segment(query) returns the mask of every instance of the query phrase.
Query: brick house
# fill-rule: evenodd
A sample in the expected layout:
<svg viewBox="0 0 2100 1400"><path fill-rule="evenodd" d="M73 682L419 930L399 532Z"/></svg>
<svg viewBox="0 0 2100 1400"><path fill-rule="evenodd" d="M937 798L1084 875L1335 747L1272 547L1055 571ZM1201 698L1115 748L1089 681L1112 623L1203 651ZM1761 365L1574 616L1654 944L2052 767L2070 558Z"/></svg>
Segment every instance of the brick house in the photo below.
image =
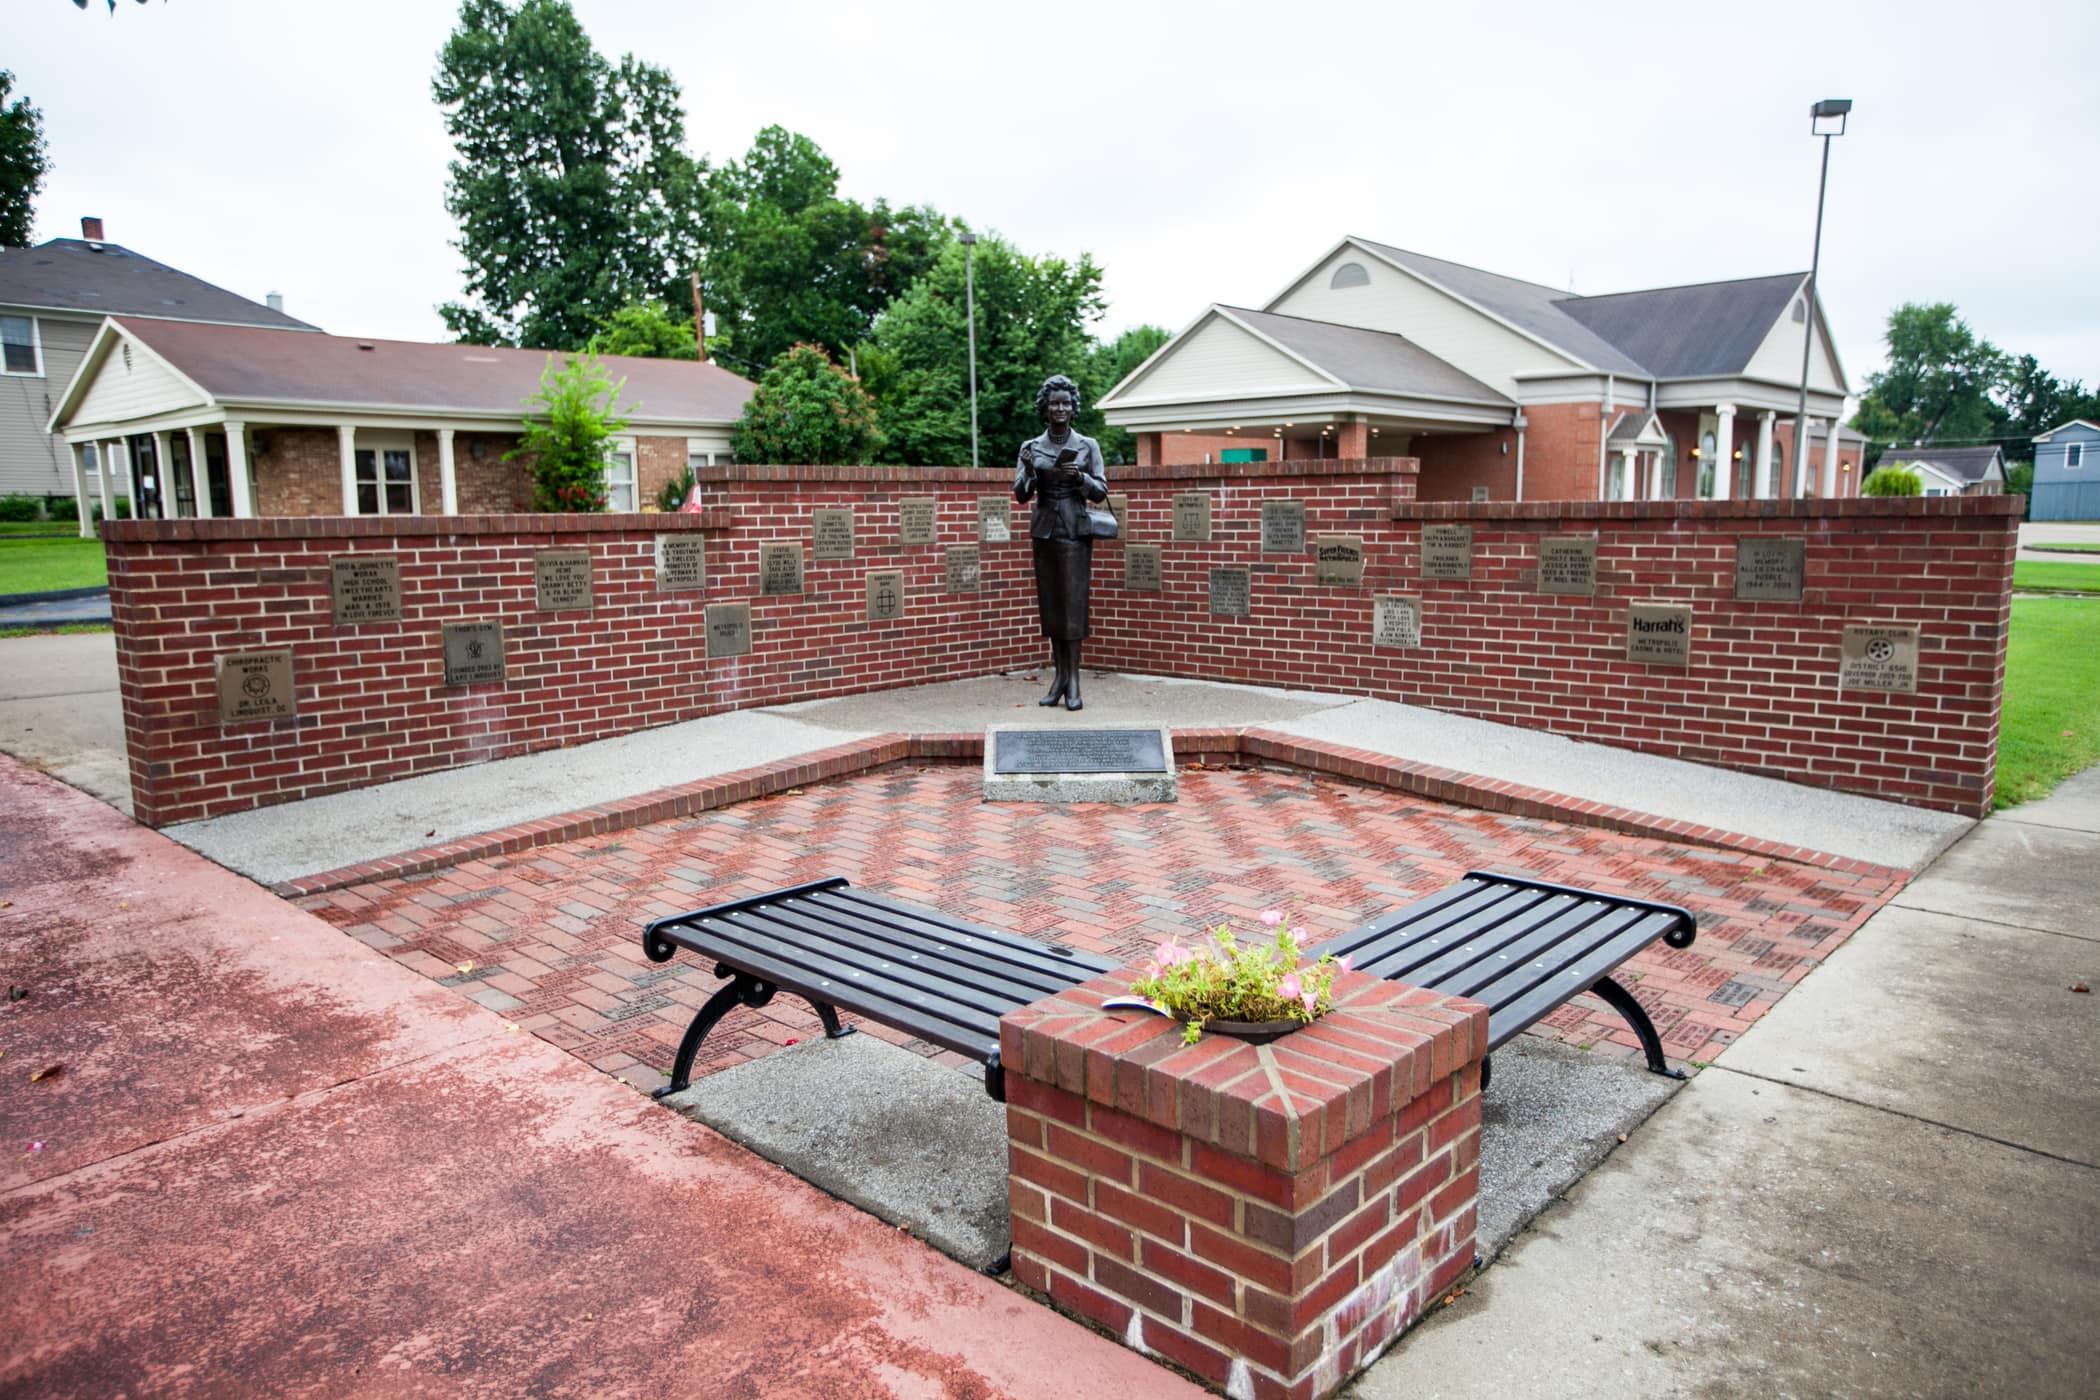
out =
<svg viewBox="0 0 2100 1400"><path fill-rule="evenodd" d="M83 218L81 239L52 239L31 248L0 248L0 492L55 497L78 495L83 478L101 494L101 445L89 441L74 448L48 430L51 417L106 316L118 315L221 324L266 326L311 333L317 329L285 314L275 292L265 306L106 240L101 219Z"/></svg>
<svg viewBox="0 0 2100 1400"><path fill-rule="evenodd" d="M95 447L129 483L141 518L488 514L523 510L531 495L525 467L502 459L517 441L526 401L539 387L550 352L467 345L375 340L249 327L188 324L122 317L105 320L50 419L50 431L77 447ZM729 461L729 433L754 385L711 363L607 356L629 423L608 457L607 484L614 510L637 510L685 468ZM90 529L84 481L80 511L82 533Z"/></svg>
<svg viewBox="0 0 2100 1400"><path fill-rule="evenodd" d="M1100 400L1108 420L1136 434L1140 464L1409 455L1421 460L1420 495L1425 500L1625 500L1857 494L1857 476L1816 428L1841 419L1849 388L1819 301L1807 384L1812 446L1822 444L1820 459L1796 460L1793 437L1808 316L1805 273L1585 297L1361 239L1346 237L1260 309L1214 305Z"/></svg>

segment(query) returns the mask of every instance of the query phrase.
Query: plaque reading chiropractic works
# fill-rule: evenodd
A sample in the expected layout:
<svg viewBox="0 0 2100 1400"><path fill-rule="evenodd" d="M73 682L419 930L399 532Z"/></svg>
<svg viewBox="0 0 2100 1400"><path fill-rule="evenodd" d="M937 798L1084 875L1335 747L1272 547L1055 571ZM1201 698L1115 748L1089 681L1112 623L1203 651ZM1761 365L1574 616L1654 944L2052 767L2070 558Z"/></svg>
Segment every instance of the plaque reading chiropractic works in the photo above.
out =
<svg viewBox="0 0 2100 1400"><path fill-rule="evenodd" d="M1124 586L1131 591L1162 591L1162 547L1158 545L1126 545L1123 552L1124 564Z"/></svg>
<svg viewBox="0 0 2100 1400"><path fill-rule="evenodd" d="M1474 544L1471 524L1424 523L1421 535L1421 576L1425 579L1467 581L1471 578Z"/></svg>
<svg viewBox="0 0 2100 1400"><path fill-rule="evenodd" d="M1846 624L1842 631L1839 689L1860 689L1913 694L1916 690L1919 655L1919 628L1912 626Z"/></svg>
<svg viewBox="0 0 2100 1400"><path fill-rule="evenodd" d="M1302 553L1306 547L1305 518L1305 505L1298 501L1276 501L1263 503L1261 519L1261 550L1265 553Z"/></svg>
<svg viewBox="0 0 2100 1400"><path fill-rule="evenodd" d="M1735 596L1738 600L1799 602L1803 598L1805 574L1805 540L1798 538L1769 538L1754 537L1738 540L1736 556Z"/></svg>
<svg viewBox="0 0 2100 1400"><path fill-rule="evenodd" d="M905 498L899 501L898 545L903 546L932 545L936 540L936 526L937 498Z"/></svg>
<svg viewBox="0 0 2100 1400"><path fill-rule="evenodd" d="M1635 662L1683 667L1690 665L1692 610L1690 606L1634 603L1629 608L1625 650L1625 659Z"/></svg>
<svg viewBox="0 0 2100 1400"><path fill-rule="evenodd" d="M591 554L587 549L549 549L534 551L534 570L536 589L536 608L540 611L557 611L591 610L593 603Z"/></svg>
<svg viewBox="0 0 2100 1400"><path fill-rule="evenodd" d="M450 687L505 682L507 678L502 624L495 620L478 620L444 624L442 631L444 664L444 683Z"/></svg>
<svg viewBox="0 0 2100 1400"><path fill-rule="evenodd" d="M354 554L333 556L330 561L332 622L336 625L401 620L401 595L398 557L391 555Z"/></svg>
<svg viewBox="0 0 2100 1400"><path fill-rule="evenodd" d="M1211 504L1209 494L1201 492L1189 492L1176 495L1172 503L1172 539L1177 542L1208 542L1211 538Z"/></svg>
<svg viewBox="0 0 2100 1400"><path fill-rule="evenodd" d="M761 543L759 555L761 594L765 596L800 595L804 590L803 555L799 543Z"/></svg>
<svg viewBox="0 0 2100 1400"><path fill-rule="evenodd" d="M1373 647L1412 649L1420 647L1422 630L1422 601L1420 597L1409 595L1381 595L1374 600Z"/></svg>
<svg viewBox="0 0 2100 1400"><path fill-rule="evenodd" d="M1595 591L1596 538L1591 536L1547 536L1538 541L1538 589L1544 593L1577 596L1593 596Z"/></svg>
<svg viewBox="0 0 2100 1400"><path fill-rule="evenodd" d="M968 593L981 591L981 572L979 547L972 545L948 547L944 557L944 582L947 593Z"/></svg>
<svg viewBox="0 0 2100 1400"><path fill-rule="evenodd" d="M657 588L661 592L703 590L705 585L704 539L697 532L655 535Z"/></svg>
<svg viewBox="0 0 2100 1400"><path fill-rule="evenodd" d="M1012 537L1011 516L1012 500L1006 497L980 497L978 503L979 543L1001 543L1009 541Z"/></svg>
<svg viewBox="0 0 2100 1400"><path fill-rule="evenodd" d="M812 511L813 555L818 560L849 559L853 557L855 541L855 522L853 509L847 508L817 508Z"/></svg>
<svg viewBox="0 0 2100 1400"><path fill-rule="evenodd" d="M904 573L900 570L871 571L866 576L866 617L869 622L895 620L904 614Z"/></svg>
<svg viewBox="0 0 2100 1400"><path fill-rule="evenodd" d="M293 678L291 649L283 648L256 652L223 654L216 658L217 699L221 725L296 715L296 693Z"/></svg>
<svg viewBox="0 0 2100 1400"><path fill-rule="evenodd" d="M1214 568L1209 573L1209 609L1212 616L1245 617L1250 613L1251 571L1245 568Z"/></svg>
<svg viewBox="0 0 2100 1400"><path fill-rule="evenodd" d="M1316 562L1316 584L1320 586L1361 587L1364 570L1364 546L1361 536L1323 536L1314 538L1313 545Z"/></svg>
<svg viewBox="0 0 2100 1400"><path fill-rule="evenodd" d="M707 606L705 612L706 654L709 659L742 656L750 653L752 641L749 603L726 603Z"/></svg>

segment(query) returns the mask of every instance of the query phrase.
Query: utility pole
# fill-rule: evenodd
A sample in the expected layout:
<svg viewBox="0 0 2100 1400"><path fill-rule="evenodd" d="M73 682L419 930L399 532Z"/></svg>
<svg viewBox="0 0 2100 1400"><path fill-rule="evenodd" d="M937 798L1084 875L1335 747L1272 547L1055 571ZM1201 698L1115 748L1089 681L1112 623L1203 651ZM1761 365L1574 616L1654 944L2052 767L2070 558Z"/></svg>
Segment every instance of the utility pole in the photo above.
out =
<svg viewBox="0 0 2100 1400"><path fill-rule="evenodd" d="M700 278L696 271L691 274L690 281L698 362L706 363L708 356L706 344L705 318Z"/></svg>
<svg viewBox="0 0 2100 1400"><path fill-rule="evenodd" d="M965 231L958 237L966 249L966 313L968 328L972 468L979 467L978 399L975 350L974 281L974 247L978 240L974 232Z"/></svg>
<svg viewBox="0 0 2100 1400"><path fill-rule="evenodd" d="M1810 462L1806 411L1809 375L1816 320L1816 289L1820 258L1820 244L1831 137L1844 134L1847 115L1853 104L1850 99L1825 99L1812 105L1812 134L1822 135L1823 146L1811 271L1806 290L1806 327L1794 438L1794 473L1797 495L1803 469ZM1835 445L1839 424L1834 414L1830 426L1831 444Z"/></svg>

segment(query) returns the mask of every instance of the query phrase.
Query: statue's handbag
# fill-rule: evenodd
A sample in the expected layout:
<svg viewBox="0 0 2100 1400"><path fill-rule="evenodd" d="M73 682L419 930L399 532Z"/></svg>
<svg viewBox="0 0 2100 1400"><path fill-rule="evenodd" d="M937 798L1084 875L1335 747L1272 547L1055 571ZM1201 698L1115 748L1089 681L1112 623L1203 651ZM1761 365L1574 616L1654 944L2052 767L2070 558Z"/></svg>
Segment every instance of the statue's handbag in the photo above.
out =
<svg viewBox="0 0 2100 1400"><path fill-rule="evenodd" d="M1116 517L1105 505L1089 503L1086 509L1089 537L1097 540L1119 538L1119 523Z"/></svg>

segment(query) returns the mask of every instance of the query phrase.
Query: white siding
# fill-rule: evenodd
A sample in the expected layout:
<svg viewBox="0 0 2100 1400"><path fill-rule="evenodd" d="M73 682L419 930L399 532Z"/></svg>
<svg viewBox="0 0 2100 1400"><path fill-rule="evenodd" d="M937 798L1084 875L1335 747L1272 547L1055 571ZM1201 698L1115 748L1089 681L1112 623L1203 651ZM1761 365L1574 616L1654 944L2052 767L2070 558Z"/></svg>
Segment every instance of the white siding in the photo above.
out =
<svg viewBox="0 0 2100 1400"><path fill-rule="evenodd" d="M1514 332L1454 298L1357 249L1345 246L1297 286L1264 308L1273 312L1401 334L1432 354L1513 398L1520 394L1514 374L1572 368L1576 363ZM1370 277L1369 285L1335 290L1328 285L1337 266L1349 261L1363 265Z"/></svg>
<svg viewBox="0 0 2100 1400"><path fill-rule="evenodd" d="M1806 324L1792 320L1791 303L1768 333L1746 368L1745 376L1798 384L1801 372L1801 354ZM1835 393L1844 392L1837 380L1828 350L1827 327L1819 316L1810 368L1809 387Z"/></svg>
<svg viewBox="0 0 2100 1400"><path fill-rule="evenodd" d="M38 315L43 373L41 377L0 376L0 493L55 494L72 495L74 491L69 450L62 441L54 441L43 429L92 340L98 323L55 320Z"/></svg>
<svg viewBox="0 0 2100 1400"><path fill-rule="evenodd" d="M1117 404L1176 402L1192 398L1249 398L1278 393L1300 393L1310 390L1333 390L1334 384L1237 325L1213 315L1176 343L1147 373L1118 397Z"/></svg>
<svg viewBox="0 0 2100 1400"><path fill-rule="evenodd" d="M206 402L199 392L171 373L141 347L133 346L120 338L113 345L69 418L70 424L87 425L124 422L185 407L200 406Z"/></svg>

